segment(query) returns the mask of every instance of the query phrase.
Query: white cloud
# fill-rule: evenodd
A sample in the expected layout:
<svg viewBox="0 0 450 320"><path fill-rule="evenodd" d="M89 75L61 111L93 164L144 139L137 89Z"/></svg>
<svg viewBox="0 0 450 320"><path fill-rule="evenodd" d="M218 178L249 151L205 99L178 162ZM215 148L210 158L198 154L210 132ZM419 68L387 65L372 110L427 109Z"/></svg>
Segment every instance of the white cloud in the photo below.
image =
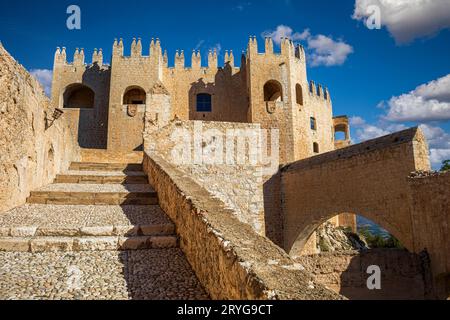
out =
<svg viewBox="0 0 450 320"><path fill-rule="evenodd" d="M430 160L433 168L439 169L443 161L450 159L450 135L441 128L439 127L427 125L422 125L420 126L428 140L430 151Z"/></svg>
<svg viewBox="0 0 450 320"><path fill-rule="evenodd" d="M438 170L444 160L450 159L450 134L445 131L440 127L423 124L419 126L423 131L427 139L429 147L431 164L433 169ZM376 124L369 124L362 117L355 116L350 119L350 124L355 131L356 137L356 143L378 138L396 132L409 128L403 124L393 124L382 120L377 122Z"/></svg>
<svg viewBox="0 0 450 320"><path fill-rule="evenodd" d="M52 80L53 74L52 70L44 69L32 69L31 71L30 69L30 74L36 78L41 84L43 86L45 94L50 97L51 93Z"/></svg>
<svg viewBox="0 0 450 320"><path fill-rule="evenodd" d="M331 37L320 34L316 35L312 35L309 29L306 29L302 32L295 32L291 27L284 25L279 25L276 30L263 32L261 36L272 38L275 43L279 45L281 42L281 38L288 38L294 41L307 41L308 58L311 66L331 66L342 65L347 59L350 54L354 52L353 47L341 40L335 40Z"/></svg>
<svg viewBox="0 0 450 320"><path fill-rule="evenodd" d="M450 120L450 74L446 76L418 87L415 90L397 97L393 97L388 103L388 112L385 118L390 121L403 122L420 122L439 121Z"/></svg>
<svg viewBox="0 0 450 320"><path fill-rule="evenodd" d="M415 39L433 35L442 30L450 27L450 0L356 0L353 18L359 20L366 21L369 15L367 9L371 5L375 5L380 8L381 16L381 24L387 28L398 44L409 43Z"/></svg>
<svg viewBox="0 0 450 320"><path fill-rule="evenodd" d="M311 61L311 66L318 66L322 65L329 66L342 65L350 54L353 53L353 47L340 40L336 41L329 37L322 35L317 35L317 36L308 38L308 49L312 49L312 53L310 53L309 57Z"/></svg>
<svg viewBox="0 0 450 320"><path fill-rule="evenodd" d="M373 139L390 134L391 132L378 126L373 125L366 122L363 118L359 117L352 117L350 120L350 125L355 128L356 134L356 142L361 142Z"/></svg>

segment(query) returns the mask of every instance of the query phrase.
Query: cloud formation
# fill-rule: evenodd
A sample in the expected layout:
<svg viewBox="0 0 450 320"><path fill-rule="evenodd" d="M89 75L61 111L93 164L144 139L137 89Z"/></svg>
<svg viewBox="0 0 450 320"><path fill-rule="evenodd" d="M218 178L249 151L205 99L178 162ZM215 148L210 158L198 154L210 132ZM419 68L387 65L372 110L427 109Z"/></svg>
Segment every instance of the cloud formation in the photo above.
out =
<svg viewBox="0 0 450 320"><path fill-rule="evenodd" d="M32 76L33 76L40 82L44 89L45 94L49 97L50 97L51 93L52 79L53 75L52 70L44 69L33 69L29 71Z"/></svg>
<svg viewBox="0 0 450 320"><path fill-rule="evenodd" d="M372 5L376 5L380 8L381 18L381 24L387 28L398 44L403 44L411 42L416 39L434 35L442 30L450 27L450 0L356 0L353 19L362 21L366 21L370 14L368 13L367 8Z"/></svg>
<svg viewBox="0 0 450 320"><path fill-rule="evenodd" d="M409 93L394 97L388 102L388 112L385 117L387 121L404 122L420 122L441 121L450 120L450 73L449 75L420 86Z"/></svg>
<svg viewBox="0 0 450 320"><path fill-rule="evenodd" d="M448 133L438 126L434 126L426 124L421 124L419 127L423 130L428 142L430 154L431 167L437 170L441 167L443 161L450 159L450 135ZM408 128L405 124L393 124L382 121L372 124L367 123L362 117L354 117L349 120L351 125L355 129L356 137L355 142L357 143L373 139L394 133Z"/></svg>
<svg viewBox="0 0 450 320"><path fill-rule="evenodd" d="M294 41L307 41L307 54L310 62L310 66L316 67L319 66L333 66L342 65L347 59L350 54L354 52L353 47L341 40L335 40L331 37L320 34L316 35L312 35L309 29L306 29L302 32L295 32L291 27L284 25L279 25L276 29L263 32L262 37L271 37L275 43L279 45L281 42L281 38L288 38Z"/></svg>

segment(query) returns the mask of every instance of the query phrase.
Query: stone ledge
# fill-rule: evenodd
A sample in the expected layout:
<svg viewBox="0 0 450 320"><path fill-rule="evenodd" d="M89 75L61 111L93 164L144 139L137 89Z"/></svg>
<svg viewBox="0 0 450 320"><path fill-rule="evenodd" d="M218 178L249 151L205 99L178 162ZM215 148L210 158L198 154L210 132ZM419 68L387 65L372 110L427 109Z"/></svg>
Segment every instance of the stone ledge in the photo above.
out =
<svg viewBox="0 0 450 320"><path fill-rule="evenodd" d="M134 236L130 237L116 236L106 236L102 237L36 237L32 238L26 237L22 238L12 237L0 238L0 252L27 252L31 253L54 252L69 252L92 251L121 251L151 249L165 249L178 247L178 240L176 236Z"/></svg>
<svg viewBox="0 0 450 320"><path fill-rule="evenodd" d="M408 143L412 143L417 136L422 134L419 128L416 127L379 138L371 140L334 151L333 151L295 162L287 165L282 168L282 172L288 172L303 169L308 169L328 162L351 158L355 156L361 157L366 154Z"/></svg>
<svg viewBox="0 0 450 320"><path fill-rule="evenodd" d="M270 299L293 300L339 300L344 298L314 281L312 275L307 273L280 248L264 237L258 235L250 226L239 221L221 201L212 197L208 192L158 155L153 153L144 157L144 168L159 196L161 207L175 223L180 237L180 245L201 282L213 299L236 300L265 300Z"/></svg>

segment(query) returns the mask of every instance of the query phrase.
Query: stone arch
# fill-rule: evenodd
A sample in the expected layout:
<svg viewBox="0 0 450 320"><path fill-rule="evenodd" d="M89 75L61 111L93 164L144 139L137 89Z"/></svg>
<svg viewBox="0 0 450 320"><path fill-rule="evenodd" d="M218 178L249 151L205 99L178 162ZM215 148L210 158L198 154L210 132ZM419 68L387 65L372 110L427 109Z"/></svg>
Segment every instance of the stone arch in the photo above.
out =
<svg viewBox="0 0 450 320"><path fill-rule="evenodd" d="M303 251L308 241L317 229L325 223L345 212L351 212L347 210L348 211L332 211L326 212L325 210L322 214L310 215L304 215L305 217L309 217L309 219L304 221L297 229L297 237L286 251L291 255L295 255ZM355 208L353 212L358 212L358 215L363 217L372 221L384 229L400 241L409 251L413 251L413 249L407 245L407 236L403 234L398 230L387 220L383 219L383 215L375 214L370 211L365 211L361 212Z"/></svg>
<svg viewBox="0 0 450 320"><path fill-rule="evenodd" d="M95 105L95 92L89 87L83 84L75 83L77 84L71 84L66 87L62 95L62 104L63 108L80 109L93 109Z"/></svg>
<svg viewBox="0 0 450 320"><path fill-rule="evenodd" d="M124 92L122 100L123 105L145 105L147 96L146 92L142 87L138 86L129 86Z"/></svg>
<svg viewBox="0 0 450 320"><path fill-rule="evenodd" d="M303 94L303 90L301 85L299 84L297 84L296 87L296 102L297 104L302 106L304 105Z"/></svg>
<svg viewBox="0 0 450 320"><path fill-rule="evenodd" d="M283 101L283 91L281 83L275 80L269 80L264 86L264 101L267 102L272 102Z"/></svg>

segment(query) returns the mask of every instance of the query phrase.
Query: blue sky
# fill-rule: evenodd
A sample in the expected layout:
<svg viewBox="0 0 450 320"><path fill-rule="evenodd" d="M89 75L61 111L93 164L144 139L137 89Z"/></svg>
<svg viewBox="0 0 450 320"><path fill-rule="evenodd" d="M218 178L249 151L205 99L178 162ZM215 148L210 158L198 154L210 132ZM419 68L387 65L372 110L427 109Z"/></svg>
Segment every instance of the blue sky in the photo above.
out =
<svg viewBox="0 0 450 320"><path fill-rule="evenodd" d="M94 48L102 48L108 62L114 38L123 37L128 48L133 37L142 37L145 53L152 37L159 37L169 54L169 63L172 63L176 48L189 52L193 49L201 49L204 59L209 48L218 48L222 60L226 49L232 49L237 55L245 49L250 35L257 35L261 51L263 47L263 35L273 36L275 40L281 35L289 36L307 48L309 63L308 78L329 87L336 115L346 114L352 118L352 135L355 142L372 138L411 126L421 124L429 139L433 162L436 169L441 160L450 158L450 0L397 0L395 5L389 0L319 0L315 1L287 0L169 1L103 1L47 1L6 2L0 12L0 39L7 50L21 63L45 83L50 79L54 53L57 46L66 46L70 58L76 47L84 47L89 58ZM71 3L81 7L81 30L71 31L66 28L66 9ZM381 29L369 30L365 24L367 7L374 4L380 8Z"/></svg>

